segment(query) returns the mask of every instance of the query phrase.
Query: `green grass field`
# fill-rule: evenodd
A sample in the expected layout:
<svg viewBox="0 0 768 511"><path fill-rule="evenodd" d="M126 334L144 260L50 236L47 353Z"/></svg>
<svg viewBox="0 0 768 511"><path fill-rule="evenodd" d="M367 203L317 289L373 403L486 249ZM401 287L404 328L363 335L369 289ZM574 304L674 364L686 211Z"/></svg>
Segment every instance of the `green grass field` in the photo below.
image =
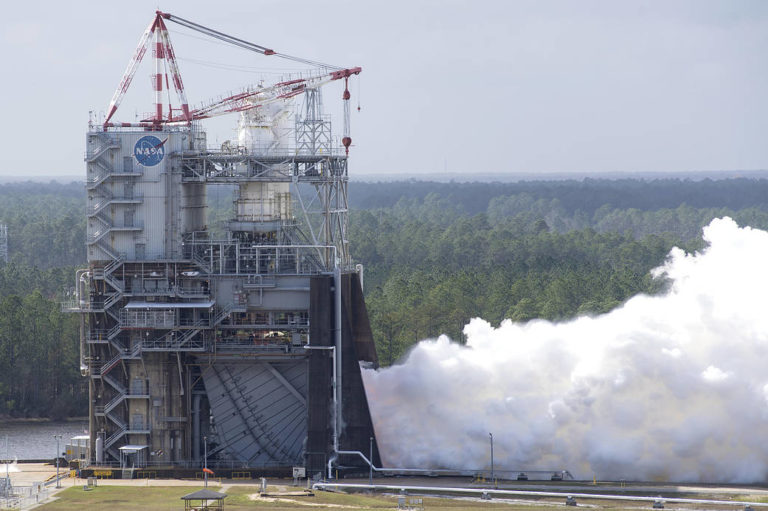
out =
<svg viewBox="0 0 768 511"><path fill-rule="evenodd" d="M258 485L227 485L224 492L229 496L224 500L224 509L229 511L246 510L279 510L284 511L301 510L306 511L328 509L340 511L349 510L372 510L397 509L398 497L394 495L373 495L361 493L342 493L318 491L311 495L303 494L301 489L288 486L269 487L269 496L258 499ZM131 510L151 511L158 510L184 510L184 502L179 498L202 488L186 486L119 486L103 485L86 492L79 486L71 487L57 494L56 500L37 508L46 511L64 511L88 509L114 511ZM554 498L538 499L532 495L524 501L506 502L497 499L485 501L474 498L448 498L405 496L407 505L411 499L422 498L424 510L469 511L481 510L548 511L564 507L564 498ZM639 510L652 508L651 502L588 499L578 498L579 505L598 510L632 509ZM679 494L678 497L719 499L723 500L761 502L766 498L756 495L720 494L714 489L713 494ZM673 509L723 509L723 505L669 504ZM220 486L211 486L212 491L220 491ZM736 511L742 508L735 506L725 506Z"/></svg>
<svg viewBox="0 0 768 511"><path fill-rule="evenodd" d="M184 503L179 498L200 488L185 487L99 486L90 491L83 491L82 487L72 487L59 493L56 500L37 508L44 511L70 511L86 509L115 511L132 510L150 511L159 510L184 510ZM393 496L315 492L314 496L290 496L253 500L249 496L258 493L258 486L238 486L228 487L226 492L228 496L224 502L224 509L233 511L244 510L279 510L283 511L298 510L308 511L315 509L362 510L395 509L397 505L397 497ZM434 498L423 498L424 510L445 510L456 511L484 509L489 510L497 509L534 511L542 509L553 509L553 506L517 505L480 501ZM213 491L218 491L218 487L212 487Z"/></svg>

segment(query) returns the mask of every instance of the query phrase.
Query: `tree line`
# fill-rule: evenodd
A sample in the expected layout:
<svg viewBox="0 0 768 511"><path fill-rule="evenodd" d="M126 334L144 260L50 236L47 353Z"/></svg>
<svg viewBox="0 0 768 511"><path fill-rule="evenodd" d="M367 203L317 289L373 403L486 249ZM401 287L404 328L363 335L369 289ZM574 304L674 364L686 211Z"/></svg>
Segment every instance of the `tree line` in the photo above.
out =
<svg viewBox="0 0 768 511"><path fill-rule="evenodd" d="M667 283L650 278L649 270L661 264L673 245L692 251L702 247L701 227L717 216L731 215L739 224L768 229L768 180L751 179L701 180L593 180L503 183L433 183L427 182L351 183L349 240L353 258L365 266L365 295L381 363L394 364L417 341L444 333L461 343L463 326L473 317L482 317L496 324L505 319L525 321L537 318L565 320L579 314L597 314L609 311L637 293L658 293ZM79 375L78 316L61 312L59 303L71 286L75 269L85 265L85 190L82 183L17 183L0 185L0 222L9 225L10 263L0 266L0 415L63 417L87 412L87 380ZM231 200L217 192L209 197L209 215L212 225L228 217Z"/></svg>
<svg viewBox="0 0 768 511"><path fill-rule="evenodd" d="M637 293L656 293L664 288L665 281L651 279L650 270L662 263L672 247L676 245L691 250L700 247L701 239L685 241L673 235L648 235L639 239L628 233L607 232L601 233L589 228L560 233L551 229L542 218L527 223L514 221L491 224L485 214L458 218L449 222L417 218L403 219L397 210L353 212L350 233L352 252L356 260L365 262L365 293L380 358L385 364L392 364L419 340L444 334L461 343L463 326L473 317L481 317L497 324L503 320L526 321L537 318L563 320L579 314L605 313Z"/></svg>

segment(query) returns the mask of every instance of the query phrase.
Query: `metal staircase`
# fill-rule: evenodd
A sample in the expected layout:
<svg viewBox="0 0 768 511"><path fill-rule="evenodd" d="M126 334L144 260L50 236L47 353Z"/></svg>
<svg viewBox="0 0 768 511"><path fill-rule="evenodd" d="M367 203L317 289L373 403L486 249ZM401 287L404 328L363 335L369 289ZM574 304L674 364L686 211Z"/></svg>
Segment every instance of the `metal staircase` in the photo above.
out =
<svg viewBox="0 0 768 511"><path fill-rule="evenodd" d="M102 379L116 390L120 394L127 394L128 391L126 387L115 378L108 374L102 375Z"/></svg>
<svg viewBox="0 0 768 511"><path fill-rule="evenodd" d="M193 260L203 272L205 274L209 274L213 272L208 262L204 258L197 254L193 252L191 255L192 262Z"/></svg>
<svg viewBox="0 0 768 511"><path fill-rule="evenodd" d="M122 172L116 172L112 165L112 158L107 158L111 151L120 149L121 145L119 139L111 137L104 133L93 133L90 139L91 144L96 146L86 154L89 172L86 187L89 193L89 205L86 212L89 221L97 223L93 226L89 226L89 234L87 242L88 246L96 246L110 258L115 259L120 258L108 244L103 242L107 235L116 230L141 230L140 226L127 225L120 227L114 225L113 221L107 213L109 207L119 204L138 204L143 202L143 196L134 193L127 187L124 195L118 196L107 186L112 178L129 179L142 175L127 168Z"/></svg>
<svg viewBox="0 0 768 511"><path fill-rule="evenodd" d="M142 346L139 342L130 350L127 349L120 351L109 360L101 366L99 373L102 377L119 364L121 360L138 359L141 357Z"/></svg>
<svg viewBox="0 0 768 511"><path fill-rule="evenodd" d="M100 143L97 148L86 155L86 161L90 163L95 161L112 149L119 149L121 146L119 139L112 137L105 133L93 133L91 140L96 140Z"/></svg>
<svg viewBox="0 0 768 511"><path fill-rule="evenodd" d="M235 304L229 304L224 307L219 308L219 307L216 308L217 310L212 322L212 327L218 326L222 321L232 313L235 308Z"/></svg>
<svg viewBox="0 0 768 511"><path fill-rule="evenodd" d="M137 388L128 388L109 374L110 370L117 366L121 360L141 358L142 345L138 343L130 350L122 350L100 368L100 375L103 381L111 386L116 392L115 396L103 406L96 407L93 413L97 416L104 416L115 425L115 429L105 442L106 450L127 434L148 434L148 429L131 429L130 425L116 413L118 406L130 399L150 399L148 388L143 385L137 394Z"/></svg>

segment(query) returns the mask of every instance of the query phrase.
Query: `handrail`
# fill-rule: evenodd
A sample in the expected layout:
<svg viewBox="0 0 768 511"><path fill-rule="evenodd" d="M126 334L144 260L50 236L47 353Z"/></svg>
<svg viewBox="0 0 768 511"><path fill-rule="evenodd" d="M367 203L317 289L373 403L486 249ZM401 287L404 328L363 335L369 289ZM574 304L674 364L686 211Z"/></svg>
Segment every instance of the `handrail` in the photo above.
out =
<svg viewBox="0 0 768 511"><path fill-rule="evenodd" d="M116 137L111 137L105 134L100 133L96 133L96 136L102 144L92 152L86 152L86 161L92 162L97 159L111 149L119 149L121 146L120 139Z"/></svg>
<svg viewBox="0 0 768 511"><path fill-rule="evenodd" d="M118 393L125 394L127 393L127 390L119 381L107 374L102 375L102 379L112 386Z"/></svg>
<svg viewBox="0 0 768 511"><path fill-rule="evenodd" d="M121 402L125 399L125 395L123 394L118 394L112 399L107 403L104 406L104 412L105 414L111 411Z"/></svg>
<svg viewBox="0 0 768 511"><path fill-rule="evenodd" d="M114 259L108 264L104 266L103 270L105 275L110 274L120 265L122 264L123 260L122 256L118 256L118 257Z"/></svg>
<svg viewBox="0 0 768 511"><path fill-rule="evenodd" d="M100 371L102 375L108 372L119 363L122 358L122 354L119 353L103 365L101 367L101 371Z"/></svg>
<svg viewBox="0 0 768 511"><path fill-rule="evenodd" d="M192 351L200 351L205 349L205 345L204 341L187 344L192 339L202 331L199 329L190 329L177 336L177 331L170 332L158 339L149 340L143 341L143 351L150 351L181 350Z"/></svg>
<svg viewBox="0 0 768 511"><path fill-rule="evenodd" d="M114 422L120 428L127 429L128 425L128 424L119 417L114 414L110 412L110 413L105 414L107 418L108 418Z"/></svg>
<svg viewBox="0 0 768 511"><path fill-rule="evenodd" d="M122 298L122 292L118 291L119 292L114 293L108 297L104 304L103 308L105 309L109 309L110 308Z"/></svg>
<svg viewBox="0 0 768 511"><path fill-rule="evenodd" d="M114 339L119 333L122 329L120 325L118 324L117 324L108 331L107 339L110 340Z"/></svg>
<svg viewBox="0 0 768 511"><path fill-rule="evenodd" d="M127 427L119 427L116 431L105 440L105 449L110 447L120 438L125 434Z"/></svg>

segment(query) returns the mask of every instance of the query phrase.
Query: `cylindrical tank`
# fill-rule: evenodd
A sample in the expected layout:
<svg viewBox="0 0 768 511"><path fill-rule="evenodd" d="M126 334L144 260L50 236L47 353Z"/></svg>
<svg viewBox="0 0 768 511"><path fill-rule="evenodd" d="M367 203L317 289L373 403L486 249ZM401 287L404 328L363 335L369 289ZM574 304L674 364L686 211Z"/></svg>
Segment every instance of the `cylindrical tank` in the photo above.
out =
<svg viewBox="0 0 768 511"><path fill-rule="evenodd" d="M290 137L293 127L293 104L291 99L270 104L242 112L238 127L238 138L237 145L246 149L252 154L264 154L280 150L285 150L289 147Z"/></svg>
<svg viewBox="0 0 768 511"><path fill-rule="evenodd" d="M239 196L235 203L236 207L236 220L240 222L270 222L292 219L290 184L281 182L249 182L241 184L239 191Z"/></svg>
<svg viewBox="0 0 768 511"><path fill-rule="evenodd" d="M181 186L182 229L182 233L186 233L205 230L206 224L206 187L204 183L186 183Z"/></svg>
<svg viewBox="0 0 768 511"><path fill-rule="evenodd" d="M101 435L97 435L95 443L95 454L97 463L104 463L104 440Z"/></svg>

